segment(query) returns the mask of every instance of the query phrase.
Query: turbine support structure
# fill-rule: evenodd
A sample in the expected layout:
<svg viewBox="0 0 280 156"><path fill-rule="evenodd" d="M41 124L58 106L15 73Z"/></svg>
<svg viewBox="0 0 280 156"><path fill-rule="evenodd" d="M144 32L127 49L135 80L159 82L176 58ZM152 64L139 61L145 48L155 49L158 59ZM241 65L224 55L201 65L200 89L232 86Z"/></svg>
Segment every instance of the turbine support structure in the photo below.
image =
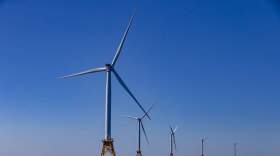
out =
<svg viewBox="0 0 280 156"><path fill-rule="evenodd" d="M237 156L237 143L234 143L234 156Z"/></svg>
<svg viewBox="0 0 280 156"><path fill-rule="evenodd" d="M204 156L205 150L205 145L204 145L207 138L207 137L203 138L201 140L201 156Z"/></svg>
<svg viewBox="0 0 280 156"><path fill-rule="evenodd" d="M103 139L107 140L110 140L111 138L111 66L110 64L106 64L106 90L105 107L105 138Z"/></svg>
<svg viewBox="0 0 280 156"><path fill-rule="evenodd" d="M101 151L100 156L105 156L105 155L108 151L111 155L112 156L116 156L116 155L113 144L113 140L111 139L104 139L103 142L103 146Z"/></svg>
<svg viewBox="0 0 280 156"><path fill-rule="evenodd" d="M142 156L141 150L137 150L137 152L136 156Z"/></svg>
<svg viewBox="0 0 280 156"><path fill-rule="evenodd" d="M136 152L136 156L142 156L141 151L141 120L139 117L138 122L138 150Z"/></svg>
<svg viewBox="0 0 280 156"><path fill-rule="evenodd" d="M105 155L108 151L111 155L112 156L116 156L116 154L114 149L113 140L111 137L111 68L112 68L110 64L106 64L106 91L105 108L105 137L103 141L103 145L100 156L105 156Z"/></svg>
<svg viewBox="0 0 280 156"><path fill-rule="evenodd" d="M170 151L170 156L173 156L173 136L171 134L171 138Z"/></svg>

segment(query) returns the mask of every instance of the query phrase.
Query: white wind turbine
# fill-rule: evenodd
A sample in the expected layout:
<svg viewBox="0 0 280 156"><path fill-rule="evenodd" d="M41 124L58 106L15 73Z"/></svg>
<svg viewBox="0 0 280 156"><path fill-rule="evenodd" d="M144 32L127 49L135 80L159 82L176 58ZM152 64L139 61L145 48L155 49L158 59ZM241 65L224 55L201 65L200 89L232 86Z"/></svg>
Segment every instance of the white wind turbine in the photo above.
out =
<svg viewBox="0 0 280 156"><path fill-rule="evenodd" d="M204 156L204 146L205 142L207 139L207 137L205 137L201 139L201 154L202 152L201 156Z"/></svg>
<svg viewBox="0 0 280 156"><path fill-rule="evenodd" d="M120 43L117 49L114 57L111 64L105 64L105 66L97 68L92 68L85 71L80 72L68 75L59 78L66 78L73 77L101 72L105 72L106 74L106 90L105 111L105 137L103 141L103 147L101 152L101 156L102 156L108 151L113 155L115 155L115 153L113 145L113 141L111 137L111 73L113 73L118 81L125 90L132 98L144 113L146 113L145 109L143 107L130 90L117 72L115 68L115 66L118 60L126 39L132 23L135 16L135 12L134 12L130 19L127 27L124 33ZM149 115L147 113L147 117L150 119Z"/></svg>
<svg viewBox="0 0 280 156"><path fill-rule="evenodd" d="M143 124L142 120L146 117L148 116L148 114L151 110L153 106L151 106L146 113L145 113L140 117L126 116L129 118L137 120L138 124L138 147L136 156L142 156L141 149L141 128L145 136L145 138L148 144L149 144L149 141L147 136L146 131Z"/></svg>
<svg viewBox="0 0 280 156"><path fill-rule="evenodd" d="M178 128L177 125L175 129L173 129L170 125L170 132L171 130L170 138L171 136L170 143L170 156L173 156L173 144L175 148L175 151L177 147L176 146L175 132L176 132Z"/></svg>

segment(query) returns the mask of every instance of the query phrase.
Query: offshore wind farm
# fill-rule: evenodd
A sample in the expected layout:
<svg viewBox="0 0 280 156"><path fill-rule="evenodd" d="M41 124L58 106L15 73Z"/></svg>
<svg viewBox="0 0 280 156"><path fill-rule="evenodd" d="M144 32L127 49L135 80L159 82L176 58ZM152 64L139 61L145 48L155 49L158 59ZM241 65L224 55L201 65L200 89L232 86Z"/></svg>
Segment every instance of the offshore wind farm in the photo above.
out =
<svg viewBox="0 0 280 156"><path fill-rule="evenodd" d="M92 68L84 71L68 75L60 77L61 78L68 78L80 76L90 74L101 72L106 72L106 92L105 97L106 95L105 102L105 134L102 147L100 154L100 156L110 155L115 156L116 154L113 142L114 142L111 136L111 100L112 102L111 96L112 92L111 89L111 73L113 73L118 81L125 90L131 97L139 107L144 114L140 117L136 117L128 116L126 117L134 119L138 121L138 148L136 152L136 156L142 156L141 147L141 131L143 132L146 140L149 143L146 131L143 124L143 120L145 117L151 120L149 113L151 111L152 107L151 107L146 111L130 90L117 72L114 68L118 60L130 29L132 23L136 12L134 12L131 17L122 38L120 43L116 51L115 55L111 64L107 64L103 67L96 68ZM171 126L170 128L171 132L171 147L170 156L173 156L173 144L176 150L175 132L177 131L177 126L174 130Z"/></svg>
<svg viewBox="0 0 280 156"><path fill-rule="evenodd" d="M107 64L103 67L89 69L85 71L64 76L60 77L62 78L66 78L73 77L90 74L100 72L106 72L106 88L105 109L105 136L103 141L103 145L100 156L104 156L107 152L112 153L110 154L114 156L116 155L111 134L111 83L111 73L113 73L116 77L118 81L125 90L133 99L149 119L150 119L149 115L148 114L140 103L133 94L119 75L114 68L114 67L117 62L122 50L125 41L135 15L135 13L134 12L130 19L127 27L120 43L118 47L115 55L111 64Z"/></svg>
<svg viewBox="0 0 280 156"><path fill-rule="evenodd" d="M178 1L127 1L65 1L44 0L30 1L4 0L0 2L0 68L1 72L0 83L0 155L8 156L136 156L163 155L172 156L279 156L279 123L280 100L278 95L280 86L279 57L280 25L278 3L267 0L205 1Z"/></svg>

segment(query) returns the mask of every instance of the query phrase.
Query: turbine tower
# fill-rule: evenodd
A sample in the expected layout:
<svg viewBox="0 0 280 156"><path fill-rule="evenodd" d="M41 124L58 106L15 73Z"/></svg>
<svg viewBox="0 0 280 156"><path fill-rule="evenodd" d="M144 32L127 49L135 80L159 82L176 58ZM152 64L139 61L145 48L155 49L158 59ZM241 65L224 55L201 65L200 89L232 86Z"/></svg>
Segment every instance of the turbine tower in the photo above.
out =
<svg viewBox="0 0 280 156"><path fill-rule="evenodd" d="M170 138L170 156L173 156L173 144L175 148L175 151L177 147L176 147L175 132L176 132L178 128L177 127L174 129L170 126L171 133L170 136L171 140Z"/></svg>
<svg viewBox="0 0 280 156"><path fill-rule="evenodd" d="M62 78L66 78L73 77L101 72L105 72L106 74L106 89L105 110L105 137L104 137L102 150L100 155L103 156L108 152L112 154L111 155L115 156L115 152L113 144L113 140L111 136L111 73L113 73L118 81L125 90L132 98L144 113L146 113L145 109L143 107L130 90L117 72L115 68L115 66L118 60L123 47L125 42L132 23L135 16L135 12L134 12L131 17L129 21L128 25L123 35L120 43L117 49L114 57L111 63L109 64L105 64L105 66L97 68L92 68L85 71L80 72L68 75L61 77ZM150 119L149 115L147 113L147 117Z"/></svg>
<svg viewBox="0 0 280 156"><path fill-rule="evenodd" d="M154 106L151 106L146 113L145 113L140 117L126 116L129 118L137 120L138 124L138 148L136 152L137 153L136 156L142 156L141 149L141 128L145 136L145 138L148 144L149 144L149 142L144 126L142 121L148 114L152 108Z"/></svg>
<svg viewBox="0 0 280 156"><path fill-rule="evenodd" d="M202 152L201 156L204 156L204 146L205 140L208 138L202 138L201 141L201 152Z"/></svg>
<svg viewBox="0 0 280 156"><path fill-rule="evenodd" d="M234 143L234 156L237 156L237 147L238 143Z"/></svg>

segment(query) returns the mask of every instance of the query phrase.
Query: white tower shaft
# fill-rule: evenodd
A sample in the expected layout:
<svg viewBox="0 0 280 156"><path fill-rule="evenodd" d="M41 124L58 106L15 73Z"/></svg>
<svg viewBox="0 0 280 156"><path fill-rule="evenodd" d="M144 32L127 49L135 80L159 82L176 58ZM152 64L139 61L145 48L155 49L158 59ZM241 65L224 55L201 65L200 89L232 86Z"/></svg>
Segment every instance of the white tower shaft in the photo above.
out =
<svg viewBox="0 0 280 156"><path fill-rule="evenodd" d="M108 140L112 139L111 138L111 68L110 70L111 66L110 65L106 65L106 91L105 108L105 138L103 139Z"/></svg>

